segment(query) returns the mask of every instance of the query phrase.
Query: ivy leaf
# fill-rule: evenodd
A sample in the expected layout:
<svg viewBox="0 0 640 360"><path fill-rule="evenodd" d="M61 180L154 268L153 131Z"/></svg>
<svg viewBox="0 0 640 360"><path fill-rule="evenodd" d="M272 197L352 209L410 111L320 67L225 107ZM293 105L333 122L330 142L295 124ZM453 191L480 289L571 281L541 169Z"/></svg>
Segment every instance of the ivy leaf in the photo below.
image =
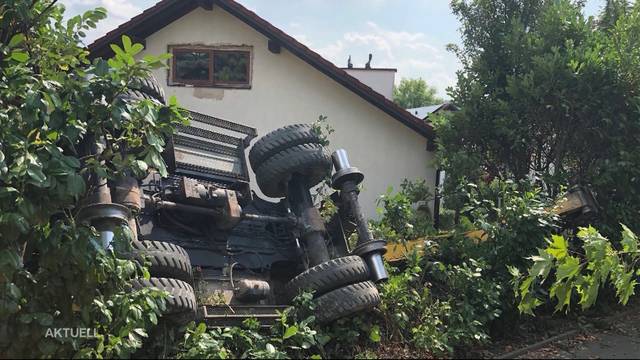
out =
<svg viewBox="0 0 640 360"><path fill-rule="evenodd" d="M549 246L546 250L546 252L553 256L556 260L562 260L568 254L567 247L567 243L563 236L559 235L553 235L552 240L549 244Z"/></svg>

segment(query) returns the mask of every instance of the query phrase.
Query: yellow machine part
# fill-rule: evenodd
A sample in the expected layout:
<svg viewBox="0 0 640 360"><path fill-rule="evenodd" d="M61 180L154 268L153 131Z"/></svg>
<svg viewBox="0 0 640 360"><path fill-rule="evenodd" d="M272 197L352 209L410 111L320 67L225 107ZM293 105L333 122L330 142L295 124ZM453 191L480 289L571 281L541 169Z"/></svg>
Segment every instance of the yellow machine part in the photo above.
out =
<svg viewBox="0 0 640 360"><path fill-rule="evenodd" d="M423 237L402 243L388 243L386 246L387 251L384 256L384 259L389 262L392 262L404 260L405 255L416 249L420 252L427 240L437 240L451 236L451 233L446 233L440 235L428 237ZM485 241L487 238L487 234L482 230L474 230L464 233L465 237L472 239L477 242Z"/></svg>

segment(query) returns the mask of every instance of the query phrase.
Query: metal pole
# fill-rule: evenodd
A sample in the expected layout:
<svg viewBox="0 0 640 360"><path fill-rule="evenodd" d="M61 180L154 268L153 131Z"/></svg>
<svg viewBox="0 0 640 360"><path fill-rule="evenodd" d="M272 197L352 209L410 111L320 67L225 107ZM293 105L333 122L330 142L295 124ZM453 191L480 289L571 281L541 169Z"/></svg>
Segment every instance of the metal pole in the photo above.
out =
<svg viewBox="0 0 640 360"><path fill-rule="evenodd" d="M368 224L358 200L358 184L363 181L364 176L357 168L350 166L347 154L345 150L339 149L332 154L332 159L336 172L332 178L332 185L335 189L339 189L342 201L351 213L357 224L358 242L356 248L352 251L363 258L367 264L373 281L378 282L386 280L388 277L383 261L382 256L386 250L384 240L375 240L368 226Z"/></svg>

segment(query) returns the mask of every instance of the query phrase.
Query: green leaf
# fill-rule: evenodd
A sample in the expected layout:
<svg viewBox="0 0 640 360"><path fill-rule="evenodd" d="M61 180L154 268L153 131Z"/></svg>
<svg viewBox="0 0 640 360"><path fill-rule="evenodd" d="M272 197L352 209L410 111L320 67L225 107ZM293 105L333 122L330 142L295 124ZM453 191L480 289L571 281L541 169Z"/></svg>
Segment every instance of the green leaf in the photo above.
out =
<svg viewBox="0 0 640 360"><path fill-rule="evenodd" d="M79 195L83 194L85 192L86 188L85 182L83 178L80 176L74 173L69 173L67 177L67 186L69 191L72 196Z"/></svg>
<svg viewBox="0 0 640 360"><path fill-rule="evenodd" d="M147 140L148 143L152 146L153 146L156 151L161 152L162 152L165 142L163 138L150 131L145 132L145 133Z"/></svg>
<svg viewBox="0 0 640 360"><path fill-rule="evenodd" d="M537 256L532 256L528 258L535 262L529 271L529 275L533 277L540 277L546 279L550 271L553 264L553 256L547 252L543 251L542 249L538 249L539 255Z"/></svg>
<svg viewBox="0 0 640 360"><path fill-rule="evenodd" d="M134 163L134 164L141 173L145 173L148 169L148 166L146 162L140 160L136 160Z"/></svg>
<svg viewBox="0 0 640 360"><path fill-rule="evenodd" d="M134 332L140 336L145 338L149 336L148 335L145 329L141 328L137 328L133 329L133 333Z"/></svg>
<svg viewBox="0 0 640 360"><path fill-rule="evenodd" d="M11 54L11 59L23 63L28 61L29 59L29 54L25 52L21 51L13 51Z"/></svg>
<svg viewBox="0 0 640 360"><path fill-rule="evenodd" d="M580 261L578 258L571 256L567 256L564 261L564 262L559 265L557 271L556 276L557 282L561 281L565 279L570 279L574 277L579 272L581 268Z"/></svg>
<svg viewBox="0 0 640 360"><path fill-rule="evenodd" d="M109 66L108 62L103 59L99 58L101 59L96 60L94 71L95 75L100 76L104 76L108 74L109 72Z"/></svg>
<svg viewBox="0 0 640 360"><path fill-rule="evenodd" d="M19 34L15 34L10 40L8 45L10 49L20 44L24 41L25 37L24 34L21 33L17 33Z"/></svg>
<svg viewBox="0 0 640 360"><path fill-rule="evenodd" d="M517 279L521 277L521 273L519 269L517 267L509 265L506 266L509 273L512 277Z"/></svg>
<svg viewBox="0 0 640 360"><path fill-rule="evenodd" d="M562 260L568 254L566 241L564 237L560 235L553 235L552 240L549 244L549 246L546 250L546 252L553 256L556 260Z"/></svg>
<svg viewBox="0 0 640 360"><path fill-rule="evenodd" d="M283 336L283 339L287 339L297 334L298 332L298 327L294 326L291 326L287 328Z"/></svg>
<svg viewBox="0 0 640 360"><path fill-rule="evenodd" d="M625 272L622 268L617 274L615 279L616 295L618 296L620 303L626 305L631 295L635 294L635 287L637 284L636 280L633 277L634 271Z"/></svg>
<svg viewBox="0 0 640 360"><path fill-rule="evenodd" d="M166 177L168 174L164 161L157 150L151 148L145 157L144 161L150 166L156 168L162 177Z"/></svg>
<svg viewBox="0 0 640 360"><path fill-rule="evenodd" d="M550 295L557 297L558 303L555 308L555 311L560 311L565 307L569 308L571 300L571 296L573 287L572 282L567 281L563 282L558 281L554 284L550 290Z"/></svg>
<svg viewBox="0 0 640 360"><path fill-rule="evenodd" d="M47 179L46 175L42 172L41 168L36 166L30 165L27 169L27 174L30 178L34 180L33 184L37 186L43 187L47 185L45 183Z"/></svg>
<svg viewBox="0 0 640 360"><path fill-rule="evenodd" d="M144 46L141 44L137 43L133 45L130 50L130 54L134 56L141 52L143 49L144 51Z"/></svg>
<svg viewBox="0 0 640 360"><path fill-rule="evenodd" d="M621 223L622 229L623 227L621 244L623 245L623 251L627 253L634 253L638 252L638 239L636 235L625 225Z"/></svg>
<svg viewBox="0 0 640 360"><path fill-rule="evenodd" d="M520 297L525 298L523 297L527 296L530 290L531 285L534 279L534 277L527 277L520 285L519 289L520 291Z"/></svg>
<svg viewBox="0 0 640 360"><path fill-rule="evenodd" d="M119 46L115 44L111 44L110 47L118 57L126 58L126 55L124 51ZM114 67L113 65L112 67ZM111 63L110 64L111 66Z"/></svg>
<svg viewBox="0 0 640 360"><path fill-rule="evenodd" d="M600 284L598 277L588 275L583 277L581 285L577 286L577 291L580 295L580 299L579 304L581 304L581 308L584 310L592 306L595 302L597 298L599 290Z"/></svg>
<svg viewBox="0 0 640 360"><path fill-rule="evenodd" d="M68 156L65 156L61 157L61 159L66 165L72 168L76 169L80 168L80 162L76 157Z"/></svg>
<svg viewBox="0 0 640 360"><path fill-rule="evenodd" d="M131 51L132 43L131 39L127 35L123 35L122 37L122 41L125 52L130 53Z"/></svg>
<svg viewBox="0 0 640 360"><path fill-rule="evenodd" d="M378 325L373 325L369 333L369 338L372 342L377 343L379 343L381 340L380 329Z"/></svg>

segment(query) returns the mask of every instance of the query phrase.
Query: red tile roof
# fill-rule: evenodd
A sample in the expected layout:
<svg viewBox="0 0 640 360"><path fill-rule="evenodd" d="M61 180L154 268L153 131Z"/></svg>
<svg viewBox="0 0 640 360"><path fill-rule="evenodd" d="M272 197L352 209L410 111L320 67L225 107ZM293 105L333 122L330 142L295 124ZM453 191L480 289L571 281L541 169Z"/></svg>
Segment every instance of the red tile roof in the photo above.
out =
<svg viewBox="0 0 640 360"><path fill-rule="evenodd" d="M113 55L109 45L120 41L121 36L125 34L139 41L145 38L198 7L211 2L244 22L269 39L275 41L290 52L386 113L418 133L430 139L434 138L434 131L431 125L413 115L332 63L240 4L232 0L163 0L95 41L89 47L92 57L107 57Z"/></svg>

